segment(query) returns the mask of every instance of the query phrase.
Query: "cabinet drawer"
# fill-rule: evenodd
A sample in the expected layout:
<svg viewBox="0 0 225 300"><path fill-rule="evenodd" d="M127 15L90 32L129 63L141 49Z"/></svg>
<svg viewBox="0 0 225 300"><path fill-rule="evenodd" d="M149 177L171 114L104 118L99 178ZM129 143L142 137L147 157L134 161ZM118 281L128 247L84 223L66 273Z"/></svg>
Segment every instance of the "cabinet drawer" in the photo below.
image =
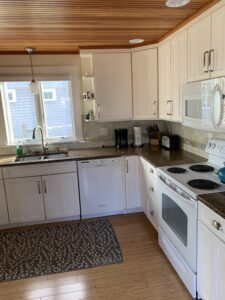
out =
<svg viewBox="0 0 225 300"><path fill-rule="evenodd" d="M38 176L55 174L72 172L76 172L77 170L76 161L70 161L65 162L47 163L38 164L24 165L20 165L9 167L7 167L3 168L3 177L6 178L17 178L21 177Z"/></svg>
<svg viewBox="0 0 225 300"><path fill-rule="evenodd" d="M210 231L218 236L221 240L225 242L225 219L224 219L212 210L202 203L200 202L198 202L199 209L198 210L198 218Z"/></svg>
<svg viewBox="0 0 225 300"><path fill-rule="evenodd" d="M148 197L148 218L152 224L155 228L157 231L158 229L158 209L154 202L149 199Z"/></svg>
<svg viewBox="0 0 225 300"><path fill-rule="evenodd" d="M158 200L157 193L157 180L155 178L151 178L147 177L146 180L146 187L148 196L156 203L154 204L158 206L158 202L157 198Z"/></svg>
<svg viewBox="0 0 225 300"><path fill-rule="evenodd" d="M150 174L148 175L151 176L155 178L157 178L157 168L155 167L147 161L145 159L141 158L141 162L144 168L146 174Z"/></svg>

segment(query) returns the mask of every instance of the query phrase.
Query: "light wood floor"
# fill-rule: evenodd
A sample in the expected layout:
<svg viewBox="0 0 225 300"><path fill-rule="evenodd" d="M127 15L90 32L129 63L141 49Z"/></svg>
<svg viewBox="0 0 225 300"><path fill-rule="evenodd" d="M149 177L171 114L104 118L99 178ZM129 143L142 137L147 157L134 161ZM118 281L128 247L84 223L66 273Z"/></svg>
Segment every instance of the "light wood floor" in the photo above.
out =
<svg viewBox="0 0 225 300"><path fill-rule="evenodd" d="M91 269L70 272L16 281L0 283L0 300L20 300L24 299L47 300L75 300L80 299L111 300L131 300L135 299L168 300L191 300L191 297L175 272L158 246L157 239L157 234L151 225L143 214L134 214L130 215L109 217L119 240L124 258L124 263L99 267Z"/></svg>

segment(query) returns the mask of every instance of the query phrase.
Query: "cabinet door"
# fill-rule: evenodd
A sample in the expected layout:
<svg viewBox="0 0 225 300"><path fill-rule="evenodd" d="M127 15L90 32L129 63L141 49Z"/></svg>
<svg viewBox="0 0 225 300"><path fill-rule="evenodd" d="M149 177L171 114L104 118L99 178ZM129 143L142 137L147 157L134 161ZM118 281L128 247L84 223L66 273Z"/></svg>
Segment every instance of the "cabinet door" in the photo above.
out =
<svg viewBox="0 0 225 300"><path fill-rule="evenodd" d="M41 177L29 177L25 178L6 179L5 182L6 194L8 206L9 216L10 222L11 224L23 222L29 222L36 221L45 220L45 214L44 210L43 197L41 185Z"/></svg>
<svg viewBox="0 0 225 300"><path fill-rule="evenodd" d="M159 117L163 119L170 120L171 116L171 62L170 45L170 41L168 41L160 46L159 49Z"/></svg>
<svg viewBox="0 0 225 300"><path fill-rule="evenodd" d="M157 118L158 98L158 85L157 62L157 49L150 49L148 50L140 51L132 53L132 63L133 85L133 115L134 119L153 119Z"/></svg>
<svg viewBox="0 0 225 300"><path fill-rule="evenodd" d="M5 190L3 182L3 180L0 180L0 225L9 224L8 215L7 205L6 203Z"/></svg>
<svg viewBox="0 0 225 300"><path fill-rule="evenodd" d="M197 282L198 284L197 289L200 297L204 300L220 300L225 299L225 243L223 242L204 225L200 222L198 222L198 278Z"/></svg>
<svg viewBox="0 0 225 300"><path fill-rule="evenodd" d="M212 48L211 59L211 77L216 77L225 76L225 6L223 6L223 7L215 11L212 15L212 43L211 50Z"/></svg>
<svg viewBox="0 0 225 300"><path fill-rule="evenodd" d="M139 157L135 156L131 156L129 157L125 157L126 175L126 191L127 207L128 211L130 209L140 208L140 190L139 171Z"/></svg>
<svg viewBox="0 0 225 300"><path fill-rule="evenodd" d="M172 111L171 120L176 121L181 121L182 117L182 107L181 88L183 84L187 83L187 31L185 31L179 34L171 40L171 87Z"/></svg>
<svg viewBox="0 0 225 300"><path fill-rule="evenodd" d="M95 81L95 89L97 104L97 112L99 121L107 121L126 120L132 118L132 92L131 69L131 53L116 53L112 54L110 53L108 54L94 54L93 57L94 79Z"/></svg>
<svg viewBox="0 0 225 300"><path fill-rule="evenodd" d="M59 218L71 216L79 216L80 212L79 201L79 195L78 186L77 173L68 173L64 174L52 175L42 177L43 186L44 198L46 213L46 219L52 219Z"/></svg>
<svg viewBox="0 0 225 300"><path fill-rule="evenodd" d="M194 81L207 79L210 77L209 66L209 52L211 48L211 14L192 26L188 30L188 81L190 82Z"/></svg>
<svg viewBox="0 0 225 300"><path fill-rule="evenodd" d="M146 216L148 217L148 203L147 186L145 174L144 161L141 157L140 162L140 186L141 204L142 208Z"/></svg>
<svg viewBox="0 0 225 300"><path fill-rule="evenodd" d="M197 290L199 294L200 297L204 300L216 300L211 297L212 296L213 286L213 271L214 257L213 259L214 252L213 248L214 238L210 231L200 222L198 222L198 247L197 274Z"/></svg>
<svg viewBox="0 0 225 300"><path fill-rule="evenodd" d="M217 238L214 235L214 255L213 253L214 265L213 263L214 270L212 278L213 284L213 293L211 299L216 300L221 300L225 299L225 243L221 241Z"/></svg>

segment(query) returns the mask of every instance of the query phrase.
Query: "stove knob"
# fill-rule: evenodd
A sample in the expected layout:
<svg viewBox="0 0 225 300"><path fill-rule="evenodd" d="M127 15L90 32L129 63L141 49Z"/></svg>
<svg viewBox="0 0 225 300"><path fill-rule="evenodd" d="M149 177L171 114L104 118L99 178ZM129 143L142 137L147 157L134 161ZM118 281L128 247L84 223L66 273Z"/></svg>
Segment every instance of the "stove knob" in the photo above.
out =
<svg viewBox="0 0 225 300"><path fill-rule="evenodd" d="M215 142L214 144L211 145L213 146L211 146L213 150L216 146Z"/></svg>
<svg viewBox="0 0 225 300"><path fill-rule="evenodd" d="M211 148L211 145L213 144L209 143L208 146L208 148Z"/></svg>

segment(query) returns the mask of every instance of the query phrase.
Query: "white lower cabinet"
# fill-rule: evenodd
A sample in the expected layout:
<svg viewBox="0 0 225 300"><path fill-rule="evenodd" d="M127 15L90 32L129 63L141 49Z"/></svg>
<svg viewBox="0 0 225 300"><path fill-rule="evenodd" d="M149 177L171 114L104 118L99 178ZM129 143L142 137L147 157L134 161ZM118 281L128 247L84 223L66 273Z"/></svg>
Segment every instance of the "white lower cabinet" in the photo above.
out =
<svg viewBox="0 0 225 300"><path fill-rule="evenodd" d="M201 214L200 216L200 220L198 223L198 256L197 279L197 289L199 297L205 300L225 300L225 239L221 239L213 232L217 230L211 225L217 221L221 226L222 230L218 229L218 236L223 235L224 230L225 220L220 221L220 217L218 218L214 212L200 204L200 208L199 210L203 217L208 217L208 221L210 221L210 228L209 230L206 220L201 219ZM212 232L210 229L212 226Z"/></svg>
<svg viewBox="0 0 225 300"><path fill-rule="evenodd" d="M44 199L46 214L46 219L53 219L72 216L80 214L79 199L79 195L77 175L76 173L67 173L65 174L61 174L45 176L42 177L43 187Z"/></svg>
<svg viewBox="0 0 225 300"><path fill-rule="evenodd" d="M128 211L137 210L139 210L141 206L140 199L140 181L139 172L140 160L138 156L127 156L129 157L125 157L125 169L126 175L125 173L126 187L126 207Z"/></svg>
<svg viewBox="0 0 225 300"><path fill-rule="evenodd" d="M32 223L60 218L71 217L79 218L80 214L79 191L78 187L77 168L76 162L57 162L55 163L31 165L26 165L7 167L3 168L3 174L5 185L6 202L8 204L9 224ZM5 223L4 218L7 224L7 205L6 210L2 218L0 211L0 225ZM0 199L2 199L1 194L1 179L0 182ZM3 206L2 201L0 200L0 207ZM2 189L4 193L4 186L3 184Z"/></svg>
<svg viewBox="0 0 225 300"><path fill-rule="evenodd" d="M24 222L31 222L45 220L45 215L43 199L41 181L41 176L35 177L20 178L6 179L5 182L5 186L7 198L8 207L10 222L12 224Z"/></svg>
<svg viewBox="0 0 225 300"><path fill-rule="evenodd" d="M7 205L6 201L4 185L3 180L0 180L0 225L4 225L9 224L8 213L7 209Z"/></svg>
<svg viewBox="0 0 225 300"><path fill-rule="evenodd" d="M146 215L157 231L158 229L158 200L157 189L158 189L157 185L156 168L150 164L150 163L145 160L141 158L141 162L142 178L141 176L142 184L141 182L142 190L142 197L143 209Z"/></svg>

